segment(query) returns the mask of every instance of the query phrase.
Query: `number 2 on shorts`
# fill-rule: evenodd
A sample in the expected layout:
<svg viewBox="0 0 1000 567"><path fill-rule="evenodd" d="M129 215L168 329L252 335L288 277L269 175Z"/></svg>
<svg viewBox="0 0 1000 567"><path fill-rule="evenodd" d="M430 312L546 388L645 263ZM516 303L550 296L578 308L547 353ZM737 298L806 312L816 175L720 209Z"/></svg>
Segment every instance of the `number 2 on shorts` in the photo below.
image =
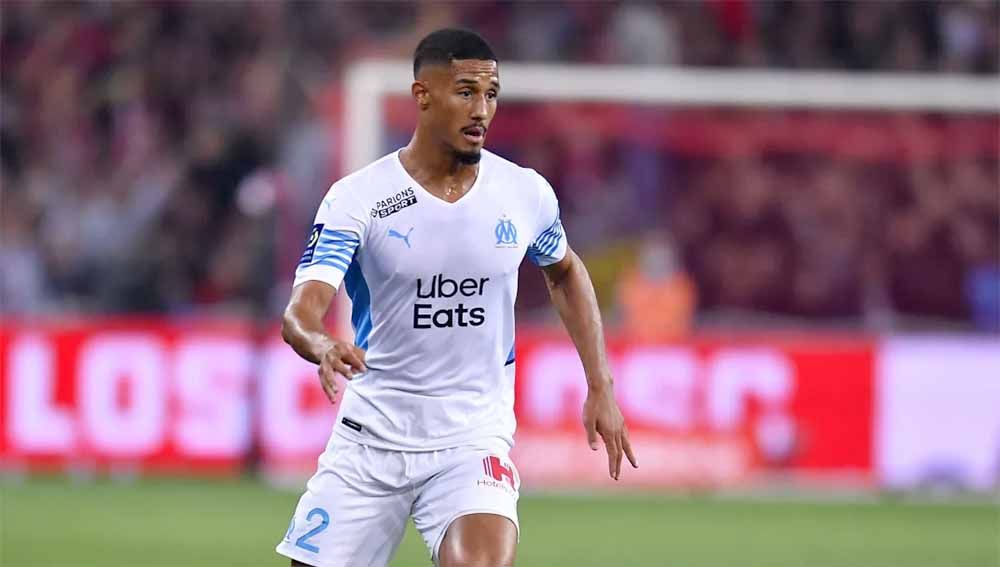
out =
<svg viewBox="0 0 1000 567"><path fill-rule="evenodd" d="M323 509L318 507L311 509L307 516L307 522L311 521L314 516L320 516L321 523L297 539L295 545L310 552L315 553L319 552L318 546L308 543L309 539L324 531L329 526L329 514Z"/></svg>

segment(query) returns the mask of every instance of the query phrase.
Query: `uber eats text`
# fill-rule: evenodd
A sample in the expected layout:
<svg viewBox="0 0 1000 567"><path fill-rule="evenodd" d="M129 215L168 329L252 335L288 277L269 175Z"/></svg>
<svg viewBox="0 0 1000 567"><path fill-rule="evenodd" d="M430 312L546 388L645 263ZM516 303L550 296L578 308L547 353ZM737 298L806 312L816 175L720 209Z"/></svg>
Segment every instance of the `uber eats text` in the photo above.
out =
<svg viewBox="0 0 1000 567"><path fill-rule="evenodd" d="M413 320L413 328L420 329L480 326L485 322L485 307L471 307L462 302L453 307L445 307L429 303L414 303ZM466 278L459 281L448 278L441 273L432 277L429 283L418 277L416 284L416 299L441 299L482 297L488 278Z"/></svg>

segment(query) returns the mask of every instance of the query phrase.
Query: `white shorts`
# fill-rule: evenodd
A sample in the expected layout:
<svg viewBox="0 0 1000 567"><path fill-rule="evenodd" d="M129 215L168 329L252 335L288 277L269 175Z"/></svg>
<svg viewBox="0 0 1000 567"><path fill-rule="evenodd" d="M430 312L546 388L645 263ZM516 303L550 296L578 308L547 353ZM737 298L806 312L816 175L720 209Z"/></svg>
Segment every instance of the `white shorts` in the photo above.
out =
<svg viewBox="0 0 1000 567"><path fill-rule="evenodd" d="M412 517L427 546L434 564L438 565L438 549L450 524L460 516L475 513L489 513L507 517L519 529L516 506L519 494L520 478L502 442L427 452L402 452L377 449L342 438L335 433L320 459L317 473L308 481L306 491L300 499L285 536L275 549L280 554L314 567L385 567L392 558L403 536L407 518Z"/></svg>

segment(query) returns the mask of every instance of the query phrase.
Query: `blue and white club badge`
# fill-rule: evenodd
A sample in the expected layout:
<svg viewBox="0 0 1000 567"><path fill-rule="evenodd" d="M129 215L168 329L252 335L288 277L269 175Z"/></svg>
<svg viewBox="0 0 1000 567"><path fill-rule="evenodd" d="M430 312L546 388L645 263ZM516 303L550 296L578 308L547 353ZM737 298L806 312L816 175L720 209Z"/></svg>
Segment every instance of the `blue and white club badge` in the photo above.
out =
<svg viewBox="0 0 1000 567"><path fill-rule="evenodd" d="M517 239L517 230L512 221L505 215L500 217L495 228L494 235L496 239L495 247L507 247L512 248L518 246Z"/></svg>

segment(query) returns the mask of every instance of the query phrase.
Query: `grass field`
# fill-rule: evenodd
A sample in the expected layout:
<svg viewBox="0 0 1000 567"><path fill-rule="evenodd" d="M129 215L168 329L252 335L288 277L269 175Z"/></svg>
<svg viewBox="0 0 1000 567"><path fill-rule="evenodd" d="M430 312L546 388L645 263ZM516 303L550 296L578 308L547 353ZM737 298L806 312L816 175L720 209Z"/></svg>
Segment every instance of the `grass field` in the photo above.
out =
<svg viewBox="0 0 1000 567"><path fill-rule="evenodd" d="M1000 564L1000 513L994 504L919 504L899 502L836 502L818 503L684 498L664 496L582 497L524 495L520 508L522 531L518 565L526 567L730 567L832 566L843 567L994 567ZM43 566L287 566L272 548L283 534L298 493L273 490L251 481L147 480L132 484L70 482L63 479L48 478L17 482L0 481L0 567ZM430 565L421 539L410 528L393 565L399 567Z"/></svg>

